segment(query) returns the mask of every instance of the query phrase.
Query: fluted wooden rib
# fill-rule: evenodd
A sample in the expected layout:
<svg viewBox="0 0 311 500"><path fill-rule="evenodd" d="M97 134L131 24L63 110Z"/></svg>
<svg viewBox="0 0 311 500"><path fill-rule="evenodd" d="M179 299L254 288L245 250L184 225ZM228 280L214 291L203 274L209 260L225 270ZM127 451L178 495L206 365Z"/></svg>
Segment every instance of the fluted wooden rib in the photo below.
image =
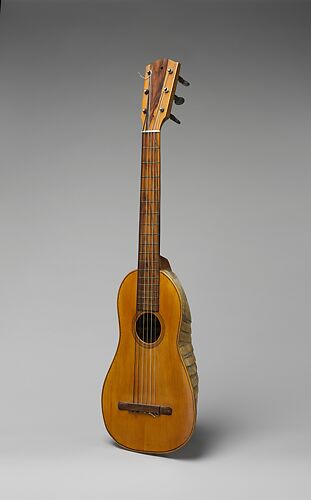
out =
<svg viewBox="0 0 311 500"><path fill-rule="evenodd" d="M198 395L198 381L199 381L195 356L192 343L191 321L191 314L189 304L185 293L180 281L174 272L170 270L165 270L164 272L172 279L180 294L182 301L182 318L178 341L178 346L189 375L194 393L196 405L197 405Z"/></svg>

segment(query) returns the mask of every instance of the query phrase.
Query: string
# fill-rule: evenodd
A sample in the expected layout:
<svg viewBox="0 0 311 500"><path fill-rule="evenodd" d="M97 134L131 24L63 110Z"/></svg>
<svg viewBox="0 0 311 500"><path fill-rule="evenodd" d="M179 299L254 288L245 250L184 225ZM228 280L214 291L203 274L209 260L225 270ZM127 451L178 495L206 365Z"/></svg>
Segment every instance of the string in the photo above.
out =
<svg viewBox="0 0 311 500"><path fill-rule="evenodd" d="M155 215L154 194L153 190L154 168L154 137L155 135L153 131L152 136L151 155L151 162L150 164L152 169L151 188L151 194L150 199L152 199L152 203L150 203L152 210L152 226L150 248L150 254L152 265L152 270L150 274L149 286L150 290L150 302L151 306L150 308L152 312L150 314L150 327L149 350L149 383L150 387L149 396L149 400L151 403L151 385L152 377L151 379L152 371L151 373L152 361L152 354L153 350L152 345L152 337L153 315L153 306L154 300L152 291L153 285L154 269L153 246L153 233L155 221Z"/></svg>
<svg viewBox="0 0 311 500"><path fill-rule="evenodd" d="M146 268L147 260L145 254L141 254L142 265L143 271L143 286L142 311L143 318L142 325L142 338L140 342L141 364L141 393L140 402L143 403L144 401L144 351L145 329L145 319L146 297ZM148 207L146 203L146 190L142 195L143 201L141 209L143 212L144 222L148 224ZM147 189L148 183L148 163L143 163L143 170L145 174L146 178L145 184L144 188ZM147 130L149 127L149 108L150 90L149 88L148 101L147 126ZM145 162L147 157L146 152L149 149L144 149L143 161ZM148 136L143 139L145 146L145 148L148 143ZM145 247L143 244L141 247L141 251ZM144 227L144 235L146 228L146 224ZM150 86L150 79L149 84ZM145 242L145 236L144 239Z"/></svg>
<svg viewBox="0 0 311 500"><path fill-rule="evenodd" d="M144 174L144 167L142 162L141 167L140 206L140 212L139 216L140 220L139 229L139 238L138 253L139 251L138 260L138 273L137 277L138 281L137 286L137 308L138 314L142 308L141 303L141 293L140 289L142 284L141 282L142 274L143 269L142 268L141 251L143 235L143 224L144 222L142 209L143 205ZM140 358L141 354L140 349L140 343L136 340L137 329L135 335L135 353L134 384L134 402L139 402L140 396L141 383L140 372ZM142 133L142 144L141 157L143 162L144 144L144 136ZM137 347L137 342L138 344L138 350Z"/></svg>
<svg viewBox="0 0 311 500"><path fill-rule="evenodd" d="M157 236L157 245L155 244L154 231L154 226L152 223L152 249L151 253L152 259L152 276L149 270L149 287L149 302L152 304L150 316L151 328L151 339L152 343L150 346L150 384L151 400L155 405L156 399L156 351L156 347L152 345L156 339L156 319L153 314L152 315L156 299L159 302L160 271L159 267L160 253L160 194L159 190L160 164L160 134L153 132L151 134L153 140L152 143L151 164L153 168L152 171L151 187L153 195L152 196L153 203L152 204L154 213L153 217L154 217L153 221L157 221L156 227L158 231ZM159 117L159 110L155 119L154 130L157 130L157 121ZM160 109L163 97L163 92L157 107ZM168 74L166 75L164 85L165 86ZM153 381L152 378L152 372L153 374Z"/></svg>
<svg viewBox="0 0 311 500"><path fill-rule="evenodd" d="M147 252L148 260L148 272L147 301L148 305L147 322L147 337L146 341L149 346L150 339L149 334L151 329L150 327L152 306L150 305L152 304L150 280L151 276L152 256L150 251L151 247L150 242L150 235L148 235L148 254ZM150 174L150 183L148 187L148 200L150 223L150 229L153 228L153 206L151 198L151 191L150 184L152 185L153 166L152 163L152 153L153 133L151 133L149 138L148 159L148 165ZM146 348L146 376L147 388L146 403L150 402L149 401L149 392L148 387L149 383L150 361L150 350Z"/></svg>
<svg viewBox="0 0 311 500"><path fill-rule="evenodd" d="M153 133L153 147L152 152L153 170L152 187L153 209L156 213L155 193L154 189L155 173L155 152L156 140L155 142L156 137L156 133ZM150 376L151 396L151 403L152 401L152 367L154 355L154 345L150 350L151 363L150 364ZM152 245L152 251L153 269L155 269L154 248L154 226L152 226L152 239L151 237ZM151 293L152 301L154 301L153 294L154 296L153 289L153 282L155 274L155 271L153 271L152 276L151 289ZM151 327L151 342L153 342L153 334L152 330L154 318L152 314ZM155 213L154 220L156 220L157 216Z"/></svg>
<svg viewBox="0 0 311 500"><path fill-rule="evenodd" d="M157 228L156 243L155 247L157 260L157 277L155 282L156 284L156 292L158 303L159 305L159 283L160 279L159 260L159 249L160 227L160 210L159 187L160 165L160 156L159 158L160 152L160 134L157 134L157 140L156 145L158 149L156 149L156 162L157 160L156 176L154 184L155 193L157 201L156 205L158 214L157 215ZM153 356L154 360L153 361L154 382L153 380L154 386L154 404L156 404L156 360L157 352L155 346L155 350Z"/></svg>
<svg viewBox="0 0 311 500"><path fill-rule="evenodd" d="M148 340L149 326L149 318L148 311L150 304L149 293L146 297L146 288L150 288L148 284L149 278L146 285L146 276L150 275L150 270L149 272L150 264L149 253L146 253L146 250L149 245L144 245L145 250L144 251L144 286L143 329L142 357L142 368L143 378L142 385L143 389L142 393L142 404L144 401L144 392L145 380L146 382L146 397L148 393L148 380L147 376L148 370L148 362L146 350L146 340ZM145 156L147 163L145 162L147 174L147 189L149 189L150 167L149 159L150 157L150 139L149 134L145 134L148 136L146 141L148 146L146 155ZM148 130L150 129L151 111L151 101L152 79L152 71L149 80L148 105ZM149 192L146 190L145 199L145 209L147 224L152 224L150 209L148 201L149 201ZM147 337L146 339L145 322L145 316L146 318L146 323ZM148 226L148 232L149 234L151 225ZM145 363L146 365L146 378L145 375ZM149 236L148 234L147 240L149 240ZM147 273L145 272L147 267Z"/></svg>
<svg viewBox="0 0 311 500"><path fill-rule="evenodd" d="M140 203L139 246L138 244L139 252L139 256L138 260L139 264L137 277L138 281L137 291L137 310L143 314L143 327L142 331L144 332L144 323L145 315L144 317L145 301L145 262L142 262L141 254L140 254L142 247L142 242L144 233L142 225L145 222L144 217L146 217L145 212L143 209L143 193L144 186L145 168L142 162L141 168L141 186ZM141 376L141 365L140 360L142 352L141 347L141 342L136 340L136 331L135 334L135 344L134 367L134 379L133 398L133 402L138 402L142 397L143 390ZM148 129L148 117L150 122L150 84L151 72L145 79L149 79L148 85L149 89L148 98L148 107L149 111L146 115L143 125L142 130ZM142 149L141 156L143 162L144 159L144 151L145 141L144 134L142 134ZM143 279L144 286L143 300L141 296L141 279ZM138 356L137 353L137 342L138 344ZM141 303L138 303L139 299Z"/></svg>
<svg viewBox="0 0 311 500"><path fill-rule="evenodd" d="M150 287L150 293L152 304L151 324L150 341L150 403L152 403L152 371L153 349L153 344L152 346L153 339L154 314L153 316L154 309L154 304L155 300L153 291L154 273L155 275L154 267L155 269L154 252L154 231L156 216L155 212L156 212L155 198L154 187L155 165L155 141L156 133L153 133L153 137L151 154L152 160L152 167L153 175L151 180L152 198L153 204L152 202L153 210L153 220L151 242L152 270L151 276Z"/></svg>
<svg viewBox="0 0 311 500"><path fill-rule="evenodd" d="M157 296L158 306L160 306L160 198L161 200L160 185L161 168L160 161L160 133L156 134L157 138L157 144L156 142L157 150L157 167L156 169L157 177L153 185L156 186L156 191L153 192L157 194L157 201L156 205L158 214L157 215L157 243L156 247L157 257L157 265L156 292ZM156 347L152 347L155 349L153 356L153 383L154 397L153 401L156 405L156 364L157 356ZM157 123L160 116L158 111L157 115L155 120L154 129L160 129L160 127ZM158 105L158 109L161 109L162 105L163 96L164 94L162 92ZM168 76L167 72L164 82L163 87L167 86L166 84ZM156 329L155 332L156 335Z"/></svg>
<svg viewBox="0 0 311 500"><path fill-rule="evenodd" d="M146 367L146 398L145 400L148 404L148 360L149 350L147 347L149 340L149 327L151 316L150 311L151 307L150 286L150 270L152 262L150 251L150 235L148 234L146 240L148 241L148 245L145 245L146 249L147 273L148 278L147 281L147 293L146 302L148 306L147 309L147 329L144 348L145 349ZM151 198L150 193L150 177L152 177L152 150L150 144L150 142L152 146L152 134L148 134L148 152L147 157L148 185L148 189L146 198L147 202L147 213L150 212L147 218L150 224L148 232L149 234L153 223L152 208ZM151 102L152 78L152 74L150 77L149 102L149 107L148 111L149 119L149 124L148 129L150 129L151 113L151 108L150 110Z"/></svg>
<svg viewBox="0 0 311 500"><path fill-rule="evenodd" d="M159 111L163 97L162 92L158 106L158 111L154 121L153 131L150 130L151 114L151 102L152 72L145 79L149 78L148 106L142 130L151 131L143 135L142 142L143 146L142 157L146 163L142 163L141 196L141 209L140 220L145 222L148 232L143 232L140 225L139 261L141 265L138 271L138 279L143 278L143 299L140 292L142 283L138 282L140 305L137 309L143 314L142 323L142 338L138 342L138 377L136 390L138 402L144 403L144 401L155 404L156 400L156 353L154 344L157 333L157 317L153 315L160 298L159 290L160 284L160 170L160 134L157 138L158 132L154 131L158 129L156 125L159 118ZM135 345L135 366L137 361L136 352L136 340ZM148 179L143 185L143 177ZM154 225L159 230L155 234ZM164 82L164 87L168 76L167 73ZM148 235L142 242L142 237Z"/></svg>
<svg viewBox="0 0 311 500"><path fill-rule="evenodd" d="M143 378L142 383L143 389L142 394L142 398L141 402L144 403L145 401L145 396L144 391L145 381L147 382L146 376L145 357L145 352L146 332L148 329L148 316L146 316L146 309L147 299L146 288L148 290L148 283L146 283L146 270L148 273L148 264L149 266L148 258L148 254L144 252L146 252L146 245L144 245L144 251L143 255L144 265L144 292L143 305L144 303L143 312L143 336L141 349L142 349L142 365ZM149 139L148 136L146 140L147 148L144 157L145 162L144 167L146 170L147 181L145 189L148 190L149 174L148 153ZM148 200L148 191L145 190L144 194L145 216L148 224L149 224L148 203L146 203ZM150 125L149 104L148 106L148 120ZM146 326L145 323L145 317L146 319ZM146 241L146 238L143 240ZM149 130L149 124L148 127Z"/></svg>

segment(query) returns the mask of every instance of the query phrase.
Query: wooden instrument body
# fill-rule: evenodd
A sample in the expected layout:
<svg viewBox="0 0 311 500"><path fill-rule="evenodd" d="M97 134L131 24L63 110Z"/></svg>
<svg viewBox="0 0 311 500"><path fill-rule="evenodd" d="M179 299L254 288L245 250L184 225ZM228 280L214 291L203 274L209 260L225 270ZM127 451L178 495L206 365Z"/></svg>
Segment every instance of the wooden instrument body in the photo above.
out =
<svg viewBox="0 0 311 500"><path fill-rule="evenodd" d="M197 378L195 361L191 341L190 312L186 297L178 280L168 267L165 271L162 267L160 274L160 291L159 310L156 314L161 323L161 334L157 342L149 346L144 347L136 335L136 318L137 271L130 272L121 283L117 302L120 332L118 348L104 383L102 394L102 408L105 425L110 435L121 446L132 450L153 453L164 453L173 451L182 446L188 441L194 429L196 417ZM149 414L121 411L118 407L119 402L133 402L133 386L137 377L137 365L135 365L135 343L136 353L145 364L140 364L140 369L151 366L154 371L152 382L155 388L155 404L172 407L172 414L155 416ZM142 380L148 392L148 367ZM187 366L186 358L195 369L191 375ZM185 324L184 330L189 330L182 333L182 324ZM167 260L162 258L162 262Z"/></svg>
<svg viewBox="0 0 311 500"><path fill-rule="evenodd" d="M137 270L127 275L121 284L118 296L118 310L120 334L117 350L105 380L102 393L102 407L104 420L107 430L116 442L130 450L153 453L165 453L178 449L188 441L195 427L198 386L197 368L191 340L191 317L188 302L179 280L173 273L167 260L160 255L160 227L161 157L160 153L161 139L160 133L163 123L170 118L173 101L182 100L175 95L177 81L189 86L188 82L179 76L180 63L163 57L146 66L141 110L142 138L139 226L138 263Z"/></svg>

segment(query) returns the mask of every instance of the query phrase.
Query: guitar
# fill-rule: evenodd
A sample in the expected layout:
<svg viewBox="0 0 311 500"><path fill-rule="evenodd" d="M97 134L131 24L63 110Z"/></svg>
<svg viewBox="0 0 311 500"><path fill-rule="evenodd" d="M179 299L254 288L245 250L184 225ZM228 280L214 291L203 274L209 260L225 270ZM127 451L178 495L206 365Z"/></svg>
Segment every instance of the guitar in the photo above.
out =
<svg viewBox="0 0 311 500"><path fill-rule="evenodd" d="M174 94L178 81L186 86L190 85L179 75L180 63L167 59L159 59L146 66L141 110L142 135L138 268L127 275L120 285L117 301L120 334L117 350L104 382L102 394L102 410L105 425L112 438L121 446L134 451L154 453L164 453L173 451L183 446L190 438L194 430L197 410L198 381L197 368L191 340L191 316L186 296L177 277L172 271L168 260L160 255L160 134L163 123L170 118L179 122L171 113L172 103L182 104L184 99Z"/></svg>

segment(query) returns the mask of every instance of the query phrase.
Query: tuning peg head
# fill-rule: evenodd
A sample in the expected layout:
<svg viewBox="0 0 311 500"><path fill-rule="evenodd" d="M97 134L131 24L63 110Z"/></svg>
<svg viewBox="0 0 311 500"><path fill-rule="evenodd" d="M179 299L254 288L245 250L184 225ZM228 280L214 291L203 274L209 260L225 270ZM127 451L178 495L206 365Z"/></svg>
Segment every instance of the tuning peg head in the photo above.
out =
<svg viewBox="0 0 311 500"><path fill-rule="evenodd" d="M173 121L178 124L181 124L181 122L175 115L171 114L170 114L169 118Z"/></svg>
<svg viewBox="0 0 311 500"><path fill-rule="evenodd" d="M185 101L186 100L182 97L180 97L175 94L174 97L174 101L176 105L182 105Z"/></svg>
<svg viewBox="0 0 311 500"><path fill-rule="evenodd" d="M183 78L184 77L179 76L178 79L179 83L183 84L182 85L187 87L190 86L190 83Z"/></svg>

